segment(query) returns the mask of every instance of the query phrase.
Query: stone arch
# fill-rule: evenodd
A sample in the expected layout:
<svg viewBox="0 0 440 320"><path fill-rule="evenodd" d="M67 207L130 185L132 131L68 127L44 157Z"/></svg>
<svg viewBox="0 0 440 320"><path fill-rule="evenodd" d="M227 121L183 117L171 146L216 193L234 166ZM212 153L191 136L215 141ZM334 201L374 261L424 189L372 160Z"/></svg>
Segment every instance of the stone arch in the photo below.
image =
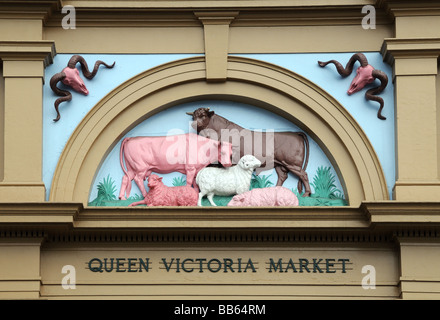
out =
<svg viewBox="0 0 440 320"><path fill-rule="evenodd" d="M389 198L385 178L378 157L364 132L344 107L330 95L312 82L293 72L272 64L252 59L232 56L228 60L227 81L215 83L207 82L204 57L189 58L168 63L146 71L125 82L108 94L87 114L69 139L57 165L51 188L50 201L63 202L81 202L87 205L89 191L101 163L123 135L144 120L165 109L186 102L209 99L230 100L250 104L267 109L288 119L308 133L318 143L332 163L339 176L350 206L358 206L363 201L385 200Z"/></svg>

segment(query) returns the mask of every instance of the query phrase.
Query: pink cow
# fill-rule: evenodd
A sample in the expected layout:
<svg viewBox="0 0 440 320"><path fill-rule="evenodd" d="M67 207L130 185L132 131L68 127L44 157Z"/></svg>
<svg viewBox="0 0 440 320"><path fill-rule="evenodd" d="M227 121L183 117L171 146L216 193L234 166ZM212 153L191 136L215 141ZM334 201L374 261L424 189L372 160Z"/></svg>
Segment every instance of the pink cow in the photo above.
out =
<svg viewBox="0 0 440 320"><path fill-rule="evenodd" d="M234 196L228 204L228 206L236 206L240 207L251 206L294 206L299 206L299 201L297 197L293 192L286 188L281 186L275 186L277 187L260 188L256 188L241 194Z"/></svg>
<svg viewBox="0 0 440 320"><path fill-rule="evenodd" d="M148 206L197 206L198 198L198 193L195 189L190 186L183 186L169 187L164 185L162 181L162 177L153 174L148 177L148 183L149 191L144 200L133 203L129 205L130 207L144 204Z"/></svg>
<svg viewBox="0 0 440 320"><path fill-rule="evenodd" d="M143 182L152 172L164 174L174 172L179 172L187 175L187 185L192 186L198 191L197 185L195 183L195 176L200 170L212 163L220 163L227 167L231 166L232 144L225 142L221 142L200 136L194 133L178 135L166 136L136 137L126 138L121 142L120 157L121 167L125 174L122 181L119 197L119 199L125 200L130 194L131 188L131 181L134 179L145 199L147 193ZM124 167L124 157L126 167Z"/></svg>

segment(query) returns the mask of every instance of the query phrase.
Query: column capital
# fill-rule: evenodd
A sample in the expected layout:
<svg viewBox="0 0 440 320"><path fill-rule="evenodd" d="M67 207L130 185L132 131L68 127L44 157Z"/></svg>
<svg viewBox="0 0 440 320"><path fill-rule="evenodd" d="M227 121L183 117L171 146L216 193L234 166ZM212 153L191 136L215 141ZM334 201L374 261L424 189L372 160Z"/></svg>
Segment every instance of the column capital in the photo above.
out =
<svg viewBox="0 0 440 320"><path fill-rule="evenodd" d="M381 49L381 53L384 59L384 61L393 66L395 59L400 58L438 58L440 55L440 38L385 38Z"/></svg>
<svg viewBox="0 0 440 320"><path fill-rule="evenodd" d="M410 16L435 15L440 15L440 8L436 1L428 0L411 1L393 0L376 0L376 7L383 8L393 17Z"/></svg>
<svg viewBox="0 0 440 320"><path fill-rule="evenodd" d="M32 60L43 61L45 67L53 63L53 59L56 54L55 43L54 41L0 41L0 59L3 61L27 61Z"/></svg>
<svg viewBox="0 0 440 320"><path fill-rule="evenodd" d="M240 11L198 11L194 12L195 16L205 25L209 24L212 25L228 25L238 16L239 12Z"/></svg>
<svg viewBox="0 0 440 320"><path fill-rule="evenodd" d="M0 4L0 18L15 19L39 19L45 21L51 15L53 11L58 10L63 6L63 0L23 0L19 1L15 0L2 0Z"/></svg>

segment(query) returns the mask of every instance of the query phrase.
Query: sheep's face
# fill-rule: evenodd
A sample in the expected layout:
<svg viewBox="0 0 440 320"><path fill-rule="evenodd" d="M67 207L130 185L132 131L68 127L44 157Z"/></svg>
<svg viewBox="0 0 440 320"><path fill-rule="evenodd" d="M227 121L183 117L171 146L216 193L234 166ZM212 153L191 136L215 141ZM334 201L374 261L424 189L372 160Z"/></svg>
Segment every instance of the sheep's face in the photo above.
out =
<svg viewBox="0 0 440 320"><path fill-rule="evenodd" d="M163 178L153 174L154 175L150 175L148 179L148 187L151 189L159 185L160 184L162 184L162 180Z"/></svg>
<svg viewBox="0 0 440 320"><path fill-rule="evenodd" d="M245 170L252 170L252 171L256 168L260 167L261 166L261 162L258 159L251 155L244 155L239 161L238 165Z"/></svg>

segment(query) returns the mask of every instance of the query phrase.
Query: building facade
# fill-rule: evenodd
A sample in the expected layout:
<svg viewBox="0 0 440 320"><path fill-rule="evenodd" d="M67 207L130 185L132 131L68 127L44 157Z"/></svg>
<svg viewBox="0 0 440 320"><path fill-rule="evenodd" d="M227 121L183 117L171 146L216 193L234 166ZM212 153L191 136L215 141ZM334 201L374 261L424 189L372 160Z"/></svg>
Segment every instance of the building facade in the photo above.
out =
<svg viewBox="0 0 440 320"><path fill-rule="evenodd" d="M92 299L123 298L158 299L298 299L435 299L440 298L440 86L438 58L440 54L440 3L436 1L377 0L232 1L0 0L0 299ZM212 123L215 116L237 125L242 145L254 144L245 154L262 152L261 172L253 173L249 186L269 194L279 182L299 204L227 206L231 198L214 197L215 207L205 198L201 205L180 206L132 205L152 193L144 161L158 163L150 172L159 174L167 187L186 185L195 173L194 167L178 166L181 154L188 162L193 154L212 156L218 149L203 153L188 140L172 140L172 149L151 149L140 151L140 147L126 144L136 137L164 138L201 134L192 121L203 108ZM278 142L285 132L295 132L294 139ZM252 130L255 140L246 140L245 130ZM233 143L230 156L236 155Z"/></svg>

